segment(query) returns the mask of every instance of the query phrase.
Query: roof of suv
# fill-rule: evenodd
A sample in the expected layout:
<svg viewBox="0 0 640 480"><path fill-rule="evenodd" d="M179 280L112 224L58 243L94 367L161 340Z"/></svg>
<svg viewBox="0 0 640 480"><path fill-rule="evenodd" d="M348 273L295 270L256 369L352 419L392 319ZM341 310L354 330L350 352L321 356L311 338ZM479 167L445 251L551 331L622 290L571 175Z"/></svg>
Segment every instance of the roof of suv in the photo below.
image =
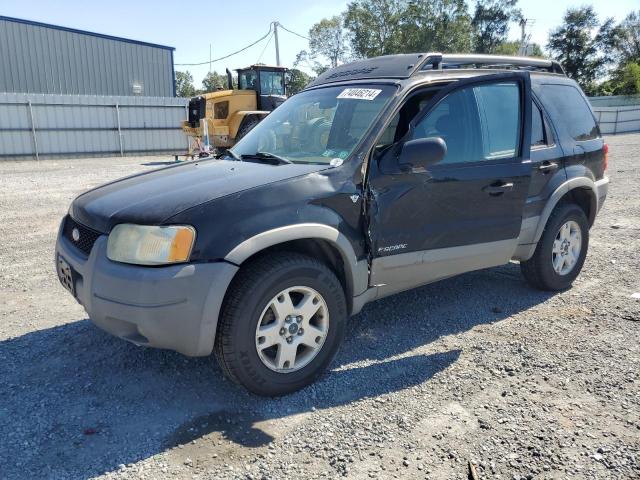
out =
<svg viewBox="0 0 640 480"><path fill-rule="evenodd" d="M565 75L563 68L558 62L545 59L526 57L490 55L423 53L381 56L358 61L342 65L327 71L317 77L308 87L314 87L325 84L341 82L374 79L394 79L403 80L411 77L418 73L441 72L445 70L475 70L478 74L487 73L487 70L524 70L554 74Z"/></svg>

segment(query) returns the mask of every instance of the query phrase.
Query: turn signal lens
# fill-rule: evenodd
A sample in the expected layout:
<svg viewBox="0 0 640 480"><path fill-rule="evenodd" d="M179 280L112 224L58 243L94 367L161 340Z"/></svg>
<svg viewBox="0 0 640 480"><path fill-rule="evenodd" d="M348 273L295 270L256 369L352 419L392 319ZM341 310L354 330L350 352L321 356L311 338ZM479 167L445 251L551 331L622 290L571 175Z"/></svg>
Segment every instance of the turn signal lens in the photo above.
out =
<svg viewBox="0 0 640 480"><path fill-rule="evenodd" d="M142 265L159 265L186 262L190 257L192 248L195 241L195 229L190 226L148 226L129 224L120 224L113 228L109 236L107 248L107 256L110 260L126 263Z"/></svg>
<svg viewBox="0 0 640 480"><path fill-rule="evenodd" d="M609 153L609 147L607 143L604 143L603 147L604 165L604 169L605 173L608 169Z"/></svg>

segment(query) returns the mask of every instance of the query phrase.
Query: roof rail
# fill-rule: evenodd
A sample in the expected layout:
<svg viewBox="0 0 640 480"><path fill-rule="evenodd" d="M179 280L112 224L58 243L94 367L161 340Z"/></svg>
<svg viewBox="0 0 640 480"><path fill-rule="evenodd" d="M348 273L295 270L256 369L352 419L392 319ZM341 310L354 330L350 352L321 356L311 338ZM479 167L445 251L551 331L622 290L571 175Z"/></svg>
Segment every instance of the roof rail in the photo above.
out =
<svg viewBox="0 0 640 480"><path fill-rule="evenodd" d="M541 71L558 74L566 75L564 70L559 62L546 59L528 57L474 54L453 54L429 53L424 60L414 72L429 70L480 68L489 69L515 69Z"/></svg>

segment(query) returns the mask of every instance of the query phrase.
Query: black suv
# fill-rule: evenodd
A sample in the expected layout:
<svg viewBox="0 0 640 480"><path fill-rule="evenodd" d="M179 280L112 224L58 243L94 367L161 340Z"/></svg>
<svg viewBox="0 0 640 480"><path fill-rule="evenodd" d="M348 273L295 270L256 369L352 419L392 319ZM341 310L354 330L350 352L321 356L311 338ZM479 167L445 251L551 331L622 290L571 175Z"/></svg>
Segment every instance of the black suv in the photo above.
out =
<svg viewBox="0 0 640 480"><path fill-rule="evenodd" d="M214 352L226 376L263 396L285 394L309 384L329 365L341 342L348 316L358 313L367 302L461 273L518 261L526 279L538 289L557 290L568 288L581 270L587 252L589 231L607 193L607 149L585 96L556 62L532 58L430 54L411 54L375 58L345 65L322 74L302 92L286 101L221 158L196 161L128 177L88 191L75 199L62 223L55 252L59 278L83 306L96 326L136 344L171 349L194 357Z"/></svg>

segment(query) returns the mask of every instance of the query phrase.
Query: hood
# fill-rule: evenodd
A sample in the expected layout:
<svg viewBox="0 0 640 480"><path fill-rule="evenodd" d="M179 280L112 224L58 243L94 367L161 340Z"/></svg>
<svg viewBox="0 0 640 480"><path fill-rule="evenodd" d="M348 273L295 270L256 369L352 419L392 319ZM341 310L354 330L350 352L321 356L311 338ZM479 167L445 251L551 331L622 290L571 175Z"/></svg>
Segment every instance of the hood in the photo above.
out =
<svg viewBox="0 0 640 480"><path fill-rule="evenodd" d="M326 165L310 165L290 164L274 166L270 164L227 160L205 160L196 162L191 162L151 171L121 179L90 190L75 199L71 208L71 215L77 221L100 232L107 233L118 223L160 224L165 220L187 209L212 200L259 186L323 170L330 167Z"/></svg>

